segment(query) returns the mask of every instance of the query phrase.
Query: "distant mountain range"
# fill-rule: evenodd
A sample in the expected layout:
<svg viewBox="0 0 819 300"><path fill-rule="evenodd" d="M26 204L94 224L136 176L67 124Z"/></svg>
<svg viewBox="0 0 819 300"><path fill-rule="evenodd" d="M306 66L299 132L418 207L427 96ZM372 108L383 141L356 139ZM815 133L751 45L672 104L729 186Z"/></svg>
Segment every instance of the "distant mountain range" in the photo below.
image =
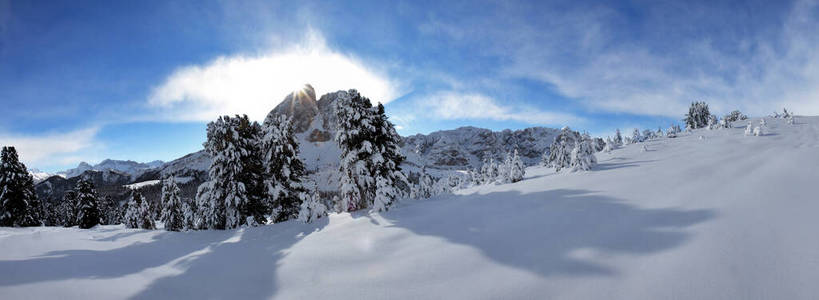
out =
<svg viewBox="0 0 819 300"><path fill-rule="evenodd" d="M506 153L517 149L525 164L535 165L558 133L558 129L539 127L516 130L493 131L474 127L462 127L457 129L438 131L426 135L418 134L402 138L402 150L407 159L403 168L417 171L422 165L444 172L480 167L485 158L503 159ZM88 178L98 187L118 194L116 198L122 198L128 193L125 185L145 187L157 184L157 180L169 174L190 179L185 183L187 188L183 189L183 197L195 197L195 187L206 180L211 158L203 149L169 162L156 161L144 163L127 160L105 160L94 166L84 162L75 168L52 174L40 172L35 169L30 171L38 182L36 190L42 199L61 199L63 192L72 187L78 178ZM312 181L317 183L319 188L326 191L332 191L336 189L335 174L340 151L333 139L336 132L336 121L333 104L345 90L323 95L317 100L312 86L306 85L302 90L290 94L268 114L267 119L283 114L292 117L295 132L300 143L300 155L304 161Z"/></svg>

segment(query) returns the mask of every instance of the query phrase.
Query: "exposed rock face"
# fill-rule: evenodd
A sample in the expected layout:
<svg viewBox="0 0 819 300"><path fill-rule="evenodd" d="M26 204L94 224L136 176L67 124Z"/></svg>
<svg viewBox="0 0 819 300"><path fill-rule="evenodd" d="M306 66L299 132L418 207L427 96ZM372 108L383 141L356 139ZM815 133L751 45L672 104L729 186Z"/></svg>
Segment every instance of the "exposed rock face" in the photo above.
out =
<svg viewBox="0 0 819 300"><path fill-rule="evenodd" d="M268 122L272 117L283 114L291 117L295 133L303 133L308 129L315 118L319 114L319 110L314 89L311 85L307 84L302 90L296 91L289 95L267 115L265 122Z"/></svg>
<svg viewBox="0 0 819 300"><path fill-rule="evenodd" d="M425 164L429 166L464 168L476 168L480 166L485 158L504 159L507 152L511 152L516 149L524 162L528 165L537 164L544 152L548 149L559 130L550 128L534 127L513 131L508 129L499 132L473 127L462 127L454 130L437 131L426 135L420 134L404 138L403 153L408 156L408 160L417 164Z"/></svg>

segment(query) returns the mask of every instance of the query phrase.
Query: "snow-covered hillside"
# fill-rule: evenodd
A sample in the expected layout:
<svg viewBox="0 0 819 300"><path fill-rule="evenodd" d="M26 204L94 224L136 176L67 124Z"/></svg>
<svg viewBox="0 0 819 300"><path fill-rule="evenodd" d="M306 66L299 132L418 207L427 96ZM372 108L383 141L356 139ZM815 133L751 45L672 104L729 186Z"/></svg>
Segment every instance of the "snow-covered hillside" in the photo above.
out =
<svg viewBox="0 0 819 300"><path fill-rule="evenodd" d="M111 299L264 299L430 299L815 299L819 292L819 226L817 192L819 157L819 117L796 117L797 125L787 125L783 119L768 119L767 136L744 136L744 122L731 129L696 131L596 154L600 163L590 172L556 174L549 168L529 167L525 180L514 184L479 186L422 201L407 200L385 214L333 214L311 225L293 222L227 231L166 232L125 229L120 226L99 226L88 231L75 228L0 228L0 299L88 298Z"/></svg>

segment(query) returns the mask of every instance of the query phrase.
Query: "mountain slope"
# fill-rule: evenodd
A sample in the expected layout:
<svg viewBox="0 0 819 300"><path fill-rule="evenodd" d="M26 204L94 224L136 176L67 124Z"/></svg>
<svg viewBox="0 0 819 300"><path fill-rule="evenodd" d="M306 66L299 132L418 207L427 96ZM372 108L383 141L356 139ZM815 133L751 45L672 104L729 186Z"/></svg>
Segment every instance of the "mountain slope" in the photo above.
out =
<svg viewBox="0 0 819 300"><path fill-rule="evenodd" d="M311 225L294 222L228 231L174 232L130 230L108 225L89 230L72 228L0 228L0 270L15 275L0 277L0 294L10 298L43 298L58 294L65 298L199 298L358 299L382 298L401 299L436 298L497 299L813 299L819 292L819 241L816 237L818 203L814 194L819 175L813 166L819 165L819 117L799 117L793 127L780 119L768 119L768 136L743 136L743 123L732 129L694 132L633 145L597 156L600 164L589 172L556 174L550 169L530 166L525 180L514 184L481 186L426 200L405 202L384 214L334 214Z"/></svg>

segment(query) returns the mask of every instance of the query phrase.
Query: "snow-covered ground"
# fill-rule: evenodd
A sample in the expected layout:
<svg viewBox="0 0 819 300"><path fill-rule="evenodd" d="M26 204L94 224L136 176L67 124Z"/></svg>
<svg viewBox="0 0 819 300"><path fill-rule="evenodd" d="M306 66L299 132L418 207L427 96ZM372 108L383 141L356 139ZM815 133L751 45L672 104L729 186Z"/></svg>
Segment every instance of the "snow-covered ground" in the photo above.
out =
<svg viewBox="0 0 819 300"><path fill-rule="evenodd" d="M745 122L734 124L739 128L685 133L676 139L649 140L646 153L638 143L597 157L600 163L592 172L557 174L540 166L527 169L527 178L520 183L477 187L426 200L407 201L385 214L335 214L311 225L292 222L237 230L176 233L125 229L119 226L101 226L87 231L74 228L1 228L0 238L0 298L188 299L454 299L816 299L819 295L819 197L819 117L798 117L796 126L769 119L766 137L743 136Z"/></svg>

